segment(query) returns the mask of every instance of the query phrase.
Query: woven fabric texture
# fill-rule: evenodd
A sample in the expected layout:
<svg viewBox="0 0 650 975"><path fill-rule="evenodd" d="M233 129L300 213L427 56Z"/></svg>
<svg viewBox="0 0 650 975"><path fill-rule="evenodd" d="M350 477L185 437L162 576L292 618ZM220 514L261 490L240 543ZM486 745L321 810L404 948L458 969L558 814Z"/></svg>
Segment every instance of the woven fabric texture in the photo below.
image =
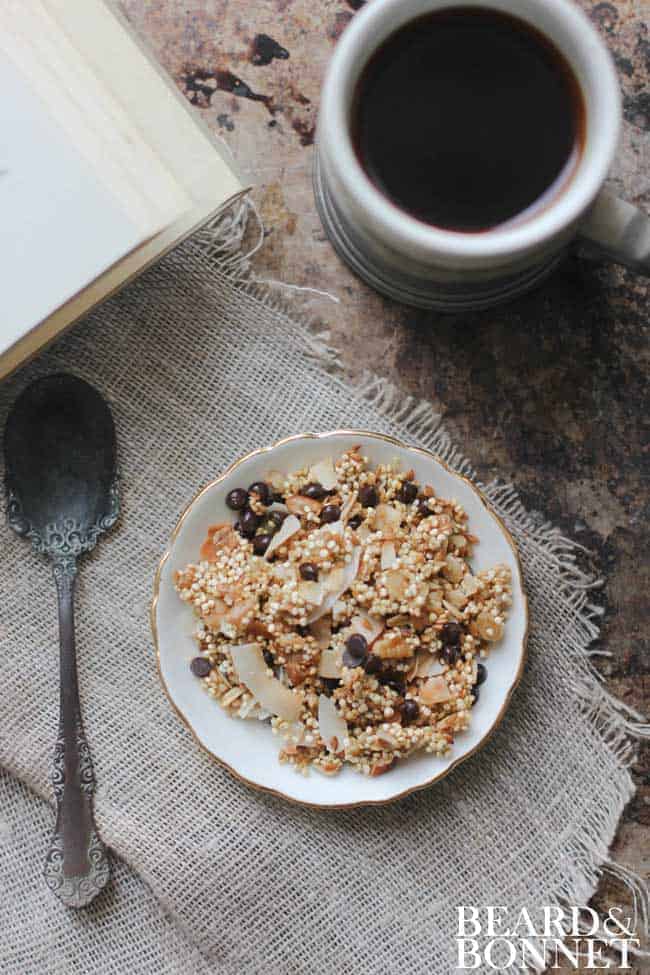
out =
<svg viewBox="0 0 650 975"><path fill-rule="evenodd" d="M0 846L3 924L12 932L11 951L0 967L4 975L86 970L64 960L85 949L103 959L96 972L173 971L180 951L188 973L281 971L287 975L316 971L368 975L401 971L447 973L454 969L457 904L526 905L533 913L549 903L585 903L594 889L623 808L632 793L625 718L605 693L589 667L587 648L597 631L587 580L576 567L572 544L526 514L509 486L490 485L486 492L518 542L531 609L529 660L522 684L500 729L485 747L437 786L387 807L335 812L311 812L241 785L199 749L171 709L158 683L148 619L153 574L179 513L198 488L242 453L292 433L354 426L384 432L437 451L454 467L469 470L428 406L412 402L378 380L350 386L339 373L331 349L245 281L237 257L220 249L224 227L190 241L109 302L1 387L1 418L27 380L54 371L72 371L97 386L112 405L119 437L123 511L121 522L81 567L77 598L79 675L85 723L97 776L96 815L101 834L117 857L116 891L84 917L71 918L35 880L49 830L46 806L3 779L0 817L15 820L16 840ZM3 524L0 533L5 588L1 626L0 764L41 796L50 798L49 771L57 718L58 665L55 592L48 566ZM22 897L32 922L21 927L21 910L8 902Z"/></svg>

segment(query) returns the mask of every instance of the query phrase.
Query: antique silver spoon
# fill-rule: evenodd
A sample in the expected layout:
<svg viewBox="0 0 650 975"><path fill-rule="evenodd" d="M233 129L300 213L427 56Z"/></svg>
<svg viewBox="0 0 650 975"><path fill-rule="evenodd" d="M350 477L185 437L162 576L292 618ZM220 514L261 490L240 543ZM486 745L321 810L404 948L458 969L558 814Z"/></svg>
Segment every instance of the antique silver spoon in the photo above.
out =
<svg viewBox="0 0 650 975"><path fill-rule="evenodd" d="M94 823L92 805L95 782L90 753L83 729L78 691L74 629L73 600L78 557L94 548L100 534L114 526L119 513L116 468L116 444L114 424L109 407L96 390L74 376L61 374L39 379L25 389L14 404L6 424L4 442L9 525L19 534L31 540L33 549L51 560L58 598L60 650L60 710L58 734L54 751L52 779L57 809L56 823L44 870L46 883L68 907L84 907L103 889L109 878L109 861Z"/></svg>

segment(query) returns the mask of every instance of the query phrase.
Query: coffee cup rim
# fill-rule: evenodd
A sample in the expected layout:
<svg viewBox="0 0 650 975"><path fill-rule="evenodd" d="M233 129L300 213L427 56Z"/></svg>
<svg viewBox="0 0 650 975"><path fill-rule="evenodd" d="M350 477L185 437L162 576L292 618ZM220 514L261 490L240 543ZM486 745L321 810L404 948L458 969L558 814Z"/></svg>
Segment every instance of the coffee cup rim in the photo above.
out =
<svg viewBox="0 0 650 975"><path fill-rule="evenodd" d="M570 0L460 0L417 0L409 5L402 0L374 0L359 11L340 37L325 76L317 130L317 149L326 159L336 154L336 173L345 193L361 212L371 216L375 234L396 250L409 252L415 259L451 261L458 266L476 266L482 262L493 264L532 251L576 224L594 201L606 177L617 148L622 118L620 88L612 57L589 18ZM530 23L548 37L559 48L570 63L581 86L587 109L585 146L570 182L543 210L514 225L476 233L448 230L431 226L400 209L374 185L361 166L353 146L349 129L349 101L359 75L378 46L400 27L420 15L455 6L474 6L506 13ZM530 14L533 9L555 26L553 31L542 29ZM378 32L392 19L391 25L370 49L366 38ZM589 88L585 87L584 66L588 72ZM580 66L571 53L579 54ZM347 86L350 98L342 93Z"/></svg>

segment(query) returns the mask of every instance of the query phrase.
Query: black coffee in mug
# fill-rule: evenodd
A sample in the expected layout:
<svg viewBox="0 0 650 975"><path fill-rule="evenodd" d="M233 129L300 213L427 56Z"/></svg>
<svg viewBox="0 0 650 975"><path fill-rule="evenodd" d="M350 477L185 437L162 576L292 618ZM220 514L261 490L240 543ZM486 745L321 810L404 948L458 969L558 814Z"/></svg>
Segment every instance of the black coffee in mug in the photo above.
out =
<svg viewBox="0 0 650 975"><path fill-rule="evenodd" d="M482 232L537 213L568 184L580 158L584 140L585 110L581 89L567 62L551 42L518 18L485 8L451 7L414 19L387 39L369 61L357 85L351 120L352 139L361 165L374 184L400 208L429 225L461 232Z"/></svg>

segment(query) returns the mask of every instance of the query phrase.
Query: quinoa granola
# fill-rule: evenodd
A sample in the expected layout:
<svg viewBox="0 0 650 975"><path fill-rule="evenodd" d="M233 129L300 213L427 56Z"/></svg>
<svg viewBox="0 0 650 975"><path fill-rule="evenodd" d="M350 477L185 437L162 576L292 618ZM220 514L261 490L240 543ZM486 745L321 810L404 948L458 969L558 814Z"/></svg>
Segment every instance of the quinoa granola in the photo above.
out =
<svg viewBox="0 0 650 975"><path fill-rule="evenodd" d="M456 733L466 729L488 671L483 660L501 638L511 598L510 569L503 565L473 574L468 561L478 539L468 531L466 513L457 502L437 497L431 486L416 484L413 470L400 472L398 462L372 467L356 447L334 460L330 458L287 475L271 470L264 481L230 491L226 499L234 520L210 526L197 562L176 573L175 583L180 599L191 604L198 619L195 635L199 653L189 666L211 696L233 717L267 719L283 743L278 758L305 772L310 765L327 774L337 773L346 762L362 773L378 776L400 759L418 750L441 756L450 750Z"/></svg>

